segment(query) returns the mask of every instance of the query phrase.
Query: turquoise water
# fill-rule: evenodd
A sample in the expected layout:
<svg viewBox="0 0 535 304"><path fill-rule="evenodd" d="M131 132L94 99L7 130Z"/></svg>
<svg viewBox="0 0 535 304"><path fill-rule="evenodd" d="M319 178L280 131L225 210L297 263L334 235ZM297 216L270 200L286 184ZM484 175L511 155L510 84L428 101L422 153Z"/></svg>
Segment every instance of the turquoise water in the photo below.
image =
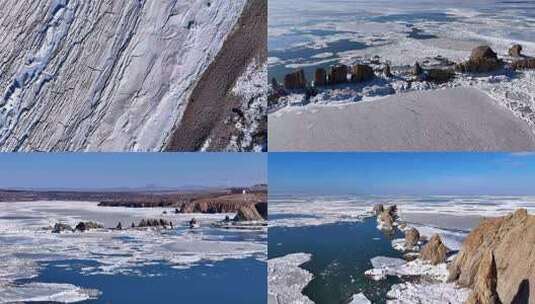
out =
<svg viewBox="0 0 535 304"><path fill-rule="evenodd" d="M100 299L80 302L86 304L119 304L200 303L265 304L267 300L267 274L266 263L251 258L245 259L235 259L197 266L187 269L177 270L164 263L137 268L144 275L126 275L122 274L108 275L81 275L81 267L96 266L96 262L75 260L59 261L47 264L38 277L24 282L70 283L85 288L99 289L102 293ZM64 267L58 265L69 265L68 269Z"/></svg>
<svg viewBox="0 0 535 304"><path fill-rule="evenodd" d="M399 278L391 277L381 281L375 281L366 277L363 272L372 268L370 259L377 256L402 257L400 253L392 249L391 242L392 238L401 238L402 234L398 231L393 234L387 235L377 229L375 218L367 218L363 222L330 224L315 226L307 226L294 228L276 227L269 230L268 257L272 258L284 256L288 254L303 252L312 254L311 260L301 266L315 275L314 279L304 288L303 293L317 304L336 304L345 303L354 294L362 292L374 303L386 303L386 294L392 285L400 282Z"/></svg>

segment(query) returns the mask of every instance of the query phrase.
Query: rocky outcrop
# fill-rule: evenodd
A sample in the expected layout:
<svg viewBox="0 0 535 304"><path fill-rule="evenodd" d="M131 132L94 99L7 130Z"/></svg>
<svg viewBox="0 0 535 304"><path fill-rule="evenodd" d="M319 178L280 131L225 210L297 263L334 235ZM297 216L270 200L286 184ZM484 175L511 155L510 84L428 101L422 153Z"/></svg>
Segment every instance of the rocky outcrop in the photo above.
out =
<svg viewBox="0 0 535 304"><path fill-rule="evenodd" d="M496 288L497 284L497 272L496 265L493 253L490 250L484 254L480 262L475 280L473 289L466 303L467 304L502 304L497 294Z"/></svg>
<svg viewBox="0 0 535 304"><path fill-rule="evenodd" d="M341 65L336 65L331 67L329 73L329 79L328 77L329 84L333 85L338 84L347 83L347 77L349 70L349 69L346 65L340 64Z"/></svg>
<svg viewBox="0 0 535 304"><path fill-rule="evenodd" d="M252 204L251 202L246 202L237 200L235 201L221 201L215 200L204 199L198 201L182 203L180 207L180 213L211 213L209 214L218 213L230 213L237 212L242 206L246 206Z"/></svg>
<svg viewBox="0 0 535 304"><path fill-rule="evenodd" d="M73 230L73 229L70 225L61 223L56 223L53 228L52 231L52 233L60 233L66 231L72 232Z"/></svg>
<svg viewBox="0 0 535 304"><path fill-rule="evenodd" d="M104 228L104 226L95 222L88 221L86 222L80 222L76 225L75 230L77 231L84 232L88 230L95 229L100 229Z"/></svg>
<svg viewBox="0 0 535 304"><path fill-rule="evenodd" d="M319 86L323 86L327 85L327 74L326 70L322 68L318 68L315 72L315 79L314 84L317 88Z"/></svg>
<svg viewBox="0 0 535 304"><path fill-rule="evenodd" d="M459 253L449 268L450 275L449 279L457 282L458 286L471 288L479 294L493 294L492 290L480 290L486 285L492 287L492 284L481 284L478 280L488 272L489 252L493 254L496 267L496 288L497 294L502 303L524 303L535 304L535 215L529 215L525 209L519 209L515 213L502 217L485 219L467 236Z"/></svg>
<svg viewBox="0 0 535 304"><path fill-rule="evenodd" d="M422 74L423 72L423 70L418 62L416 62L412 70L412 74L415 76L418 76Z"/></svg>
<svg viewBox="0 0 535 304"><path fill-rule="evenodd" d="M535 58L528 58L526 59L514 61L511 65L512 68L516 70L531 69L535 69Z"/></svg>
<svg viewBox="0 0 535 304"><path fill-rule="evenodd" d="M260 202L255 204L255 207L258 212L262 217L265 220L269 219L268 218L268 203L266 202Z"/></svg>
<svg viewBox="0 0 535 304"><path fill-rule="evenodd" d="M21 150L25 151L90 150L122 151L141 150L146 151L163 150L188 104L195 88L208 82L199 81L219 54L238 24L248 0L222 1L190 1L184 2L168 1L159 5L152 1L131 1L127 0L97 1L5 0L0 7L2 44L0 55L3 60L0 70L1 103L0 108L0 146L3 151ZM237 75L223 75L229 81L208 87L223 90L223 96L249 62L248 53L234 48L233 57Z"/></svg>
<svg viewBox="0 0 535 304"><path fill-rule="evenodd" d="M434 234L428 243L424 246L420 252L420 256L422 260L427 261L434 265L440 264L445 262L447 254L449 250L442 242L441 238L438 234Z"/></svg>
<svg viewBox="0 0 535 304"><path fill-rule="evenodd" d="M394 225L394 219L390 213L386 211L383 211L378 217L378 222L381 230L383 230L390 231L394 229L393 223Z"/></svg>
<svg viewBox="0 0 535 304"><path fill-rule="evenodd" d="M367 65L361 64L357 64L353 66L351 76L351 81L356 83L361 82L367 81L373 79L375 76L373 68Z"/></svg>
<svg viewBox="0 0 535 304"><path fill-rule="evenodd" d="M292 73L285 75L284 80L284 87L289 90L304 89L306 88L307 83L303 68Z"/></svg>
<svg viewBox="0 0 535 304"><path fill-rule="evenodd" d="M142 219L137 226L138 227L142 228L145 227L163 227L161 228L173 227L173 226L172 222L162 219Z"/></svg>
<svg viewBox="0 0 535 304"><path fill-rule="evenodd" d="M518 44L516 44L512 46L508 51L509 56L514 57L522 57L521 50L522 52L522 46Z"/></svg>
<svg viewBox="0 0 535 304"><path fill-rule="evenodd" d="M264 219L254 206L255 205L250 205L248 206L244 206L239 209L236 215L233 220L238 222L245 221L263 221Z"/></svg>
<svg viewBox="0 0 535 304"><path fill-rule="evenodd" d="M440 69L436 68L438 69L428 69L426 72L428 82L429 81L435 82L437 83L441 83L450 81L455 76L455 72L453 70L449 69Z"/></svg>
<svg viewBox="0 0 535 304"><path fill-rule="evenodd" d="M381 214L384 210L384 208L383 204L377 204L375 205L374 205L373 209L373 213L377 216Z"/></svg>
<svg viewBox="0 0 535 304"><path fill-rule="evenodd" d="M471 56L469 60L465 62L457 64L455 67L456 70L460 72L471 73L481 73L493 71L499 69L503 66L503 61L499 60L496 53L488 46L480 46L472 50Z"/></svg>
<svg viewBox="0 0 535 304"><path fill-rule="evenodd" d="M411 248L417 245L420 239L420 235L418 230L415 228L409 228L405 233L405 244L406 248Z"/></svg>

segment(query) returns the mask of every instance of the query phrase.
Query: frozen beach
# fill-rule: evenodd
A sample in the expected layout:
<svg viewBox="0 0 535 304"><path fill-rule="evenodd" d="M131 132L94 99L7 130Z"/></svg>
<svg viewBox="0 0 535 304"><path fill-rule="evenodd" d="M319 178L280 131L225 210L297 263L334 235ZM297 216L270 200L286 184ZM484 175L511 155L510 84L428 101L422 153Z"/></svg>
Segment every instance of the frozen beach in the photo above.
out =
<svg viewBox="0 0 535 304"><path fill-rule="evenodd" d="M470 2L453 0L439 2L422 0L400 1L357 1L357 5L344 1L332 1L327 5L318 1L299 1L295 9L289 9L288 4L275 0L270 3L269 44L269 62L268 73L281 84L285 75L302 68L307 81L314 82L316 68L327 68L336 64L351 66L358 64L369 65L375 72L375 79L362 82L321 86L308 93L297 90L270 99L270 150L511 150L534 149L535 72L531 70L515 71L507 68L486 73L457 73L445 84L411 78L410 69L418 61L424 69L448 68L469 58L473 48L487 44L508 64L515 60L507 52L514 43L522 44L523 54L535 56L534 3L479 0ZM379 102L380 106L361 105L345 114L339 113L349 108L333 109L328 106L358 104L364 101ZM387 64L393 73L390 78L381 73ZM416 105L406 106L407 100L411 100ZM464 94L460 99L458 88L462 89Z"/></svg>
<svg viewBox="0 0 535 304"><path fill-rule="evenodd" d="M142 290L131 287L149 284L153 278L161 290L148 301L159 298L166 301L172 296L182 296L182 300L211 303L217 299L234 297L238 293L242 294L243 303L265 303L265 290L261 288L265 283L266 269L265 264L267 231L227 230L212 228L209 224L224 219L228 214L175 214L170 211L163 215L164 208L143 208L99 207L93 202L40 202L12 202L0 203L0 270L0 303L43 301L70 303L87 300L91 303L104 303L132 299L138 289L140 300L148 295ZM74 227L78 222L90 220L101 223L105 228L81 232L51 233L51 226L60 222ZM174 229L139 228L118 230L110 228L121 222L125 228L146 218L161 218L174 223ZM201 285L217 285L212 293L205 293L199 288L187 287L188 284ZM192 217L196 217L202 228L190 230L187 224ZM244 271L236 271L237 267L247 272L247 282L237 282ZM119 291L124 288L133 290L126 295ZM243 284L247 285L248 292L242 293ZM220 291L219 297L214 295Z"/></svg>

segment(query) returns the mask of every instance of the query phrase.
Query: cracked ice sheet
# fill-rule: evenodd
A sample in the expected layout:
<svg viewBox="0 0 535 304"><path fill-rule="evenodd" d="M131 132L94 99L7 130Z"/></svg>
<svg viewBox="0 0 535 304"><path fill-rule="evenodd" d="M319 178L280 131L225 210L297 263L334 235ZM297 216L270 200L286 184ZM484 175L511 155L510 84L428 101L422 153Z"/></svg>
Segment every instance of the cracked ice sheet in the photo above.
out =
<svg viewBox="0 0 535 304"><path fill-rule="evenodd" d="M269 214L270 212L269 227L275 227L279 226L290 227L320 225L341 222L351 222L360 221L365 217L370 215L372 201L365 199L346 197L304 197L302 198L290 197L288 198L270 198Z"/></svg>
<svg viewBox="0 0 535 304"><path fill-rule="evenodd" d="M80 288L71 284L39 283L29 283L19 286L9 286L5 288L0 287L0 303L29 302L45 302L74 303L86 300L98 298L99 292L95 290Z"/></svg>
<svg viewBox="0 0 535 304"><path fill-rule="evenodd" d="M404 259L379 256L371 259L371 263L374 268L365 272L365 274L371 277L375 280L380 280L385 279L387 275L400 277L409 276L423 276L427 278L430 278L435 281L446 282L449 274L446 263L442 263L437 265L433 265L419 259L413 261L407 262Z"/></svg>
<svg viewBox="0 0 535 304"><path fill-rule="evenodd" d="M295 253L281 257L268 260L268 304L313 304L313 302L306 296L302 294L302 289L313 279L313 274L299 267L301 265L309 261L312 255L305 253Z"/></svg>
<svg viewBox="0 0 535 304"><path fill-rule="evenodd" d="M226 214L212 215L197 214L179 215L161 215L163 208L124 208L98 207L96 202L8 202L0 204L0 270L0 295L4 294L15 280L33 278L39 274L39 263L69 259L90 260L98 262L98 266L82 268L82 274L131 274L142 275L135 269L159 261L165 261L175 268L188 268L205 261L219 261L227 259L252 257L265 262L267 247L264 241L226 241L204 232L210 232L211 228L202 228L193 232L185 231L181 234L174 234L151 229L122 230L121 231L102 229L81 233L69 233L54 234L49 230L42 229L61 221L73 225L82 220L90 220L104 223L106 227L115 227L117 219L129 219L125 223L151 217L171 219L176 227L185 226L188 219L195 217L202 223L207 224L212 221L223 219Z"/></svg>
<svg viewBox="0 0 535 304"><path fill-rule="evenodd" d="M471 290L462 288L457 288L454 283L426 283L414 284L409 282L394 285L387 294L388 299L386 304L411 304L416 303L439 304L447 303L452 304L461 304L465 302Z"/></svg>

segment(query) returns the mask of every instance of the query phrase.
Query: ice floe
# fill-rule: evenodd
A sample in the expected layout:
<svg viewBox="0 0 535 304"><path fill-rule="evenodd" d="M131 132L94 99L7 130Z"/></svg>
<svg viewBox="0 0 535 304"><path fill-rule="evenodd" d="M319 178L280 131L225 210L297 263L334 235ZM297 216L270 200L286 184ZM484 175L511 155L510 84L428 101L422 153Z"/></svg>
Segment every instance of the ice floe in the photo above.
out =
<svg viewBox="0 0 535 304"><path fill-rule="evenodd" d="M415 303L438 304L448 303L451 304L461 304L465 302L468 297L470 290L456 287L454 283L419 283L419 284L408 282L397 284L392 287L387 294L388 299L387 304L411 304Z"/></svg>
<svg viewBox="0 0 535 304"><path fill-rule="evenodd" d="M313 274L299 267L301 265L309 261L312 255L305 253L296 253L268 260L268 304L314 304L309 298L302 294L302 289L313 279Z"/></svg>

